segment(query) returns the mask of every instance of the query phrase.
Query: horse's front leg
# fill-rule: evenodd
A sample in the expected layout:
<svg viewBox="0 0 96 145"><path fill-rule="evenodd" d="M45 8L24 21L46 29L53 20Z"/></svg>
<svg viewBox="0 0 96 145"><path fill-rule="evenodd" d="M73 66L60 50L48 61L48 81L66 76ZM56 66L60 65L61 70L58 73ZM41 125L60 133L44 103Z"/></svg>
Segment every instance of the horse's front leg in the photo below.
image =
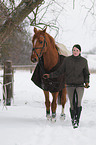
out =
<svg viewBox="0 0 96 145"><path fill-rule="evenodd" d="M49 93L48 91L44 91L45 99L46 112L46 116L48 120L50 117L50 106Z"/></svg>
<svg viewBox="0 0 96 145"><path fill-rule="evenodd" d="M57 101L58 93L60 92L54 92L56 93L52 93L53 98L51 106L52 114L52 118L56 118L56 111L57 105Z"/></svg>

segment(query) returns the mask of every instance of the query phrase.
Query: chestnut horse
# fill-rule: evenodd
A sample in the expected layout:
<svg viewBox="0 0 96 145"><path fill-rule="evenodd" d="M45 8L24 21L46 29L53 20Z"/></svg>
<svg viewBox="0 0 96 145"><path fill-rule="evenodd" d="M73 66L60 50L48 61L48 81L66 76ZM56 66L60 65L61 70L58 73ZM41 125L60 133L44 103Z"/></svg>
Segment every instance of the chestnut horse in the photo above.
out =
<svg viewBox="0 0 96 145"><path fill-rule="evenodd" d="M34 62L38 62L41 57L42 56L43 56L44 64L44 69L48 71L49 71L58 63L59 57L58 51L57 51L55 42L52 36L51 36L47 33L46 32L46 28L43 30L37 30L35 27L34 29L34 33L35 33L32 40L33 46L31 57L31 60L34 64ZM46 112L46 116L48 120L51 117L51 120L55 120L56 122L56 116L57 100L59 92L52 92L51 95L52 93L52 97L53 99L51 104L50 102L49 95L49 91L43 90L44 92L45 98ZM62 90L62 94L61 99L62 109L61 116L65 116L64 112L64 108L66 101L66 88L65 86ZM51 115L50 117L50 110L52 111Z"/></svg>

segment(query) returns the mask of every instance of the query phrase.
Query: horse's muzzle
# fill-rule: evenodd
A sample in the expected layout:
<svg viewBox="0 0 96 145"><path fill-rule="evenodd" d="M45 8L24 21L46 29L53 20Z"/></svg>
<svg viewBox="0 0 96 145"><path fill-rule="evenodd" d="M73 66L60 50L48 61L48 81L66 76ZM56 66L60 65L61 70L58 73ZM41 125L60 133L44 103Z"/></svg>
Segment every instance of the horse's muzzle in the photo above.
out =
<svg viewBox="0 0 96 145"><path fill-rule="evenodd" d="M31 56L31 60L33 63L37 62L37 59L36 58L32 58Z"/></svg>

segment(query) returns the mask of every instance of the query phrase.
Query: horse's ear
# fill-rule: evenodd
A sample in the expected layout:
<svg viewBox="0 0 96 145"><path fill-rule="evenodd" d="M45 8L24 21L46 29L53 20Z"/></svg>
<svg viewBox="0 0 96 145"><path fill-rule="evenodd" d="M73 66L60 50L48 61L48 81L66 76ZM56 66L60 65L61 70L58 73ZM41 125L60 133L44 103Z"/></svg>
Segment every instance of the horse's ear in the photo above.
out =
<svg viewBox="0 0 96 145"><path fill-rule="evenodd" d="M34 33L37 33L37 29L38 28L34 27Z"/></svg>
<svg viewBox="0 0 96 145"><path fill-rule="evenodd" d="M46 32L47 27L44 27L46 28L42 31L45 32Z"/></svg>

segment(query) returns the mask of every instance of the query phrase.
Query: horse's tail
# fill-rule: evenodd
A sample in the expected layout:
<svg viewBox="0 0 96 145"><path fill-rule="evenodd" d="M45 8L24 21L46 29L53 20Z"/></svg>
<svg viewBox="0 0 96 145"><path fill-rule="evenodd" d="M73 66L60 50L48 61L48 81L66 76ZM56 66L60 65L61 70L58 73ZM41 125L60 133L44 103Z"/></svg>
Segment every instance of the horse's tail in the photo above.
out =
<svg viewBox="0 0 96 145"><path fill-rule="evenodd" d="M71 54L71 53L66 47L66 46L60 43L57 43L56 46L57 49L59 54L62 55L66 56L70 56Z"/></svg>

